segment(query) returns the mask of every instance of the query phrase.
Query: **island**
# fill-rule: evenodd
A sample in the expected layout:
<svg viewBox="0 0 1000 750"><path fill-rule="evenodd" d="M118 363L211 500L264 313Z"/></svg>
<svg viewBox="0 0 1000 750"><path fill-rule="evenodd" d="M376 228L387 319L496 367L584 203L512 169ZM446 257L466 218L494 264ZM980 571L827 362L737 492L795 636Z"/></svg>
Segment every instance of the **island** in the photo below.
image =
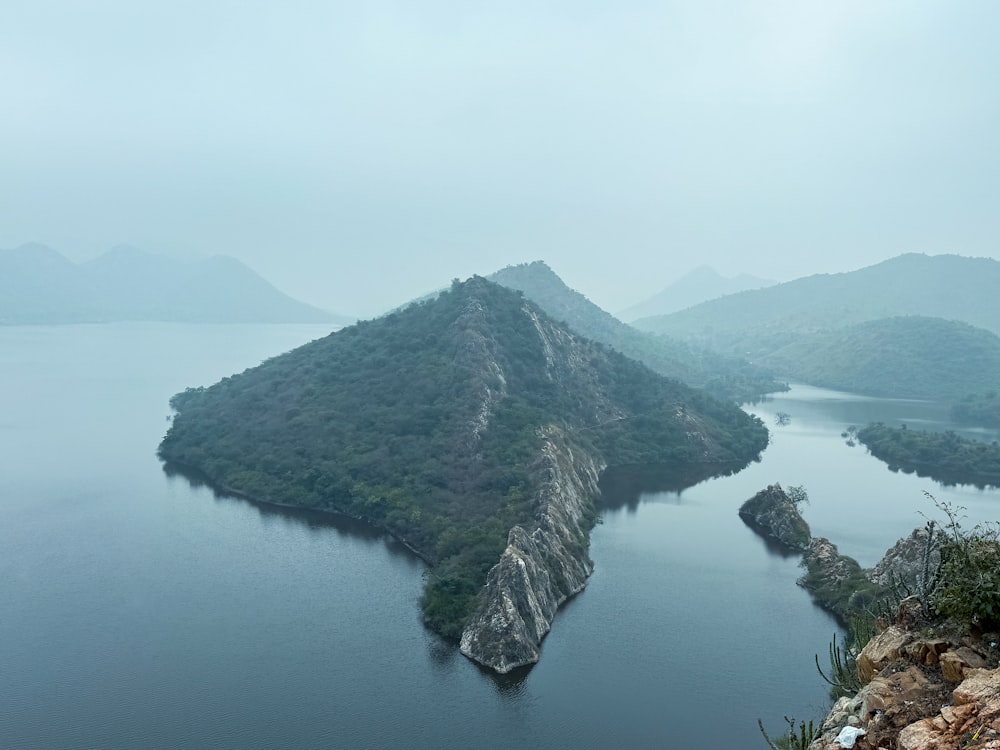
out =
<svg viewBox="0 0 1000 750"><path fill-rule="evenodd" d="M767 430L758 419L570 331L517 292L474 276L435 298L372 321L359 322L206 388L190 388L171 399L176 412L158 453L168 466L208 482L218 490L268 502L317 508L364 519L405 543L429 565L422 606L426 626L457 643L466 656L502 674L534 662L559 604L582 589L594 566L589 557L589 534L597 518L598 479L607 466L663 464L702 465L733 471L754 460L767 445Z"/></svg>

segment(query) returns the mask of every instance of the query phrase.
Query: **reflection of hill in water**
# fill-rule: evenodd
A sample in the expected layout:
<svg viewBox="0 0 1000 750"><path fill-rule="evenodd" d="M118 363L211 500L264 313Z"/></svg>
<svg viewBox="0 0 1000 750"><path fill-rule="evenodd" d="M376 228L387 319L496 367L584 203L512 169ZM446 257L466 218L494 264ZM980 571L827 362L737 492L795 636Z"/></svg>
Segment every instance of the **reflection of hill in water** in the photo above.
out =
<svg viewBox="0 0 1000 750"><path fill-rule="evenodd" d="M200 474L168 462L163 465L163 471L169 478L184 480L193 488L205 488L211 491L215 500L222 503L238 503L248 505L257 510L263 520L278 520L317 532L333 530L339 534L352 537L373 544L383 544L392 555L404 556L411 559L418 557L403 544L371 524L336 512L273 504L216 488Z"/></svg>
<svg viewBox="0 0 1000 750"><path fill-rule="evenodd" d="M734 474L746 466L727 463L682 464L633 465L608 468L602 475L600 481L600 506L602 510L616 510L626 506L633 511L639 506L641 494L667 492L678 493L709 479Z"/></svg>

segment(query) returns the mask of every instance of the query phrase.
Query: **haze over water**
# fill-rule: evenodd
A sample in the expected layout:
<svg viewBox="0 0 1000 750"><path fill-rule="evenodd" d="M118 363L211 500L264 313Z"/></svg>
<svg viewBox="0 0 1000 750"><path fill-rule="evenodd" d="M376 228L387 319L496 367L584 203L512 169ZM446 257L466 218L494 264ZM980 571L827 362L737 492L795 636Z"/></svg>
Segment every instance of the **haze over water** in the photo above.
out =
<svg viewBox="0 0 1000 750"><path fill-rule="evenodd" d="M816 719L827 710L826 690L812 664L813 653L824 654L836 625L796 586L797 560L773 554L736 516L738 505L768 483L805 484L812 501L803 511L815 534L826 536L868 566L897 538L924 522L917 510L934 515L923 490L967 507L971 521L997 517L998 492L940 487L931 481L891 472L861 447L847 448L840 431L876 419L936 425L941 415L919 402L879 401L801 387L754 408L774 433L763 460L736 475L704 482L681 492L611 498L591 541L596 570L586 590L559 612L536 667L500 680L484 672L423 628L418 618L423 566L398 545L363 526L320 514L283 511L223 497L164 473L154 451L167 426L168 397L188 386L207 384L327 332L318 326L198 326L144 325L0 328L0 600L0 744L13 748L161 748L386 747L447 748L532 746L552 748L762 746L755 721L780 731L783 714ZM777 410L791 414L788 426L773 427Z"/></svg>

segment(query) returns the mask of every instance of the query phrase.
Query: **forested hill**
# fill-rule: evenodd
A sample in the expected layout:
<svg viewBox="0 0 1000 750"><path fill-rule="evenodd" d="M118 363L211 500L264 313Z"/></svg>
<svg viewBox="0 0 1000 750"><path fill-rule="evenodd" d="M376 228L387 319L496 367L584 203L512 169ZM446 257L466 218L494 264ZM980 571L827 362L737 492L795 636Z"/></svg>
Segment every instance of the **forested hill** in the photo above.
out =
<svg viewBox="0 0 1000 750"><path fill-rule="evenodd" d="M944 400L955 400L968 394L995 390L1000 383L1000 337L988 331L964 323L921 316L905 316L871 321L832 331L805 336L761 358L785 377L810 384L874 396Z"/></svg>
<svg viewBox="0 0 1000 750"><path fill-rule="evenodd" d="M765 393L785 389L785 384L777 382L770 373L750 364L742 358L718 355L704 348L638 330L622 322L570 287L543 261L507 267L489 276L489 280L506 287L521 291L553 318L586 337L610 346L631 358L642 362L658 373L705 390L716 397L739 402L749 400Z"/></svg>
<svg viewBox="0 0 1000 750"><path fill-rule="evenodd" d="M242 263L227 256L214 256L203 260L186 262L128 247L118 247L89 262L76 264L49 247L32 243L10 250L0 250L0 324L39 324L98 323L118 321L161 321L203 323L324 323L343 324L351 321L305 304L282 293Z"/></svg>
<svg viewBox="0 0 1000 750"><path fill-rule="evenodd" d="M766 428L743 412L657 374L640 364L570 332L516 292L475 277L431 300L372 321L356 324L206 388L188 389L171 400L177 413L159 451L163 460L201 473L214 485L263 500L339 511L374 522L411 545L434 567L424 605L427 622L443 634L457 637L489 570L505 547L511 526L531 523L540 477L536 471L544 426L555 425L581 450L608 464L680 461L746 463L766 447ZM586 555L587 535L579 539L580 554Z"/></svg>
<svg viewBox="0 0 1000 750"><path fill-rule="evenodd" d="M749 353L753 361L761 351L772 351L796 336L886 317L920 315L957 320L1000 334L1000 262L991 259L946 255L905 254L853 272L810 276L763 289L740 292L669 315L647 318L634 322L638 328L703 343L723 352Z"/></svg>

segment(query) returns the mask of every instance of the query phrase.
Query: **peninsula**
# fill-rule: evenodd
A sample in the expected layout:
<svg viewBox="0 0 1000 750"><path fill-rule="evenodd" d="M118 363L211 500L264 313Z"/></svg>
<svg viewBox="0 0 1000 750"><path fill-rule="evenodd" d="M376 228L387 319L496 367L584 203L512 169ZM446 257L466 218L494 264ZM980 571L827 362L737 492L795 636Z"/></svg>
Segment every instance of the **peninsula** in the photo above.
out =
<svg viewBox="0 0 1000 750"><path fill-rule="evenodd" d="M430 567L422 603L425 624L458 644L465 655L501 673L534 662L558 606L583 587L590 572L589 533L596 520L597 480L606 466L679 462L739 468L755 458L767 444L767 431L759 420L567 330L518 293L474 276L434 299L378 319L348 327L207 388L191 388L171 399L176 414L158 452L171 466L202 476L218 489L265 501L326 509L365 519L409 545Z"/></svg>

